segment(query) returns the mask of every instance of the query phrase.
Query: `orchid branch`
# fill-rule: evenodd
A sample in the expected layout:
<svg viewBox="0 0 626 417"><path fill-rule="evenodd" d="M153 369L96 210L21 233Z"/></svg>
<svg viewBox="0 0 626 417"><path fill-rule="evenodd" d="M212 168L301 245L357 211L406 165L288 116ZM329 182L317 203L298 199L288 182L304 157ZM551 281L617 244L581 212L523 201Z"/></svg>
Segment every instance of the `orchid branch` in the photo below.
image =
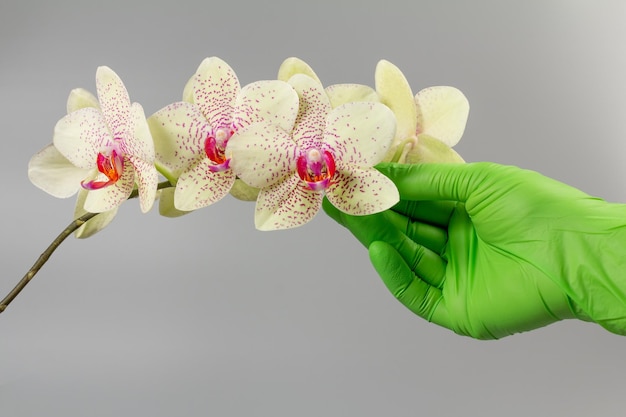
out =
<svg viewBox="0 0 626 417"><path fill-rule="evenodd" d="M34 277L64 240L89 220L101 213L86 213L72 221L51 243L18 283L4 298L0 303L0 313L4 312L8 306L19 294ZM165 181L158 184L157 189L172 187L170 181ZM135 189L128 198L130 199L138 197L138 193Z"/></svg>

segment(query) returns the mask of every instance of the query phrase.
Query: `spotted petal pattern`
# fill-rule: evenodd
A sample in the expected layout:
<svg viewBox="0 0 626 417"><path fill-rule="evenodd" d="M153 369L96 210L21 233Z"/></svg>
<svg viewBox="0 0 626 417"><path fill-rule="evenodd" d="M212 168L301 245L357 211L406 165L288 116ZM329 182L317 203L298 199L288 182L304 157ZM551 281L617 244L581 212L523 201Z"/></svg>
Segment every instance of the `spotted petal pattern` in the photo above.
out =
<svg viewBox="0 0 626 417"><path fill-rule="evenodd" d="M253 124L237 132L227 148L233 155L232 167L240 179L251 186L260 188L255 211L255 226L262 231L297 227L310 221L319 210L325 191L331 201L341 210L356 215L370 214L387 209L400 200L395 184L371 167L383 158L389 148L395 132L395 118L393 112L383 104L370 102L357 102L347 103L331 110L330 100L319 82L305 74L296 74L289 79L300 100L299 112L293 130L289 133L266 122ZM328 155L321 159L316 159L315 155Z"/></svg>
<svg viewBox="0 0 626 417"><path fill-rule="evenodd" d="M157 165L162 173L176 186L174 201L176 209L186 211L198 209L218 201L228 193L236 178L229 168L238 163L232 157L232 152L229 147L239 132L252 124L266 122L279 129L291 130L298 114L298 95L290 85L283 81L273 80L255 82L240 88L239 82L233 70L220 58L213 57L203 60L191 81L185 88L184 96L193 95L193 103L183 102L174 103L161 109L149 118L148 122L155 139ZM204 142L215 136L221 129L223 134L228 135L233 132L234 136L225 139L226 150L211 148L218 145L210 144L208 151Z"/></svg>
<svg viewBox="0 0 626 417"><path fill-rule="evenodd" d="M417 135L426 134L441 141L450 147L452 147L458 143L464 132L469 113L469 103L467 99L461 91L453 87L447 86L437 86L424 89L417 93L415 97L418 118L417 119Z"/></svg>
<svg viewBox="0 0 626 417"><path fill-rule="evenodd" d="M261 190L257 199L255 211L255 228L265 231L294 228L303 225L311 220L320 209L323 197L323 193L313 191L304 187L302 182L299 177L292 175L285 180L265 189Z"/></svg>

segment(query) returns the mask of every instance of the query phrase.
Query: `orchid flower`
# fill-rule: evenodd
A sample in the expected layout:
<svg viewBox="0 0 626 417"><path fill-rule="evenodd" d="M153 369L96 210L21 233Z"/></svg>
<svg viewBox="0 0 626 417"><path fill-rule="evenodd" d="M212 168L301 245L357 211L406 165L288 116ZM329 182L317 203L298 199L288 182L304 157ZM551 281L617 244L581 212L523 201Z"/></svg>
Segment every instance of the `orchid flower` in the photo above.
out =
<svg viewBox="0 0 626 417"><path fill-rule="evenodd" d="M367 102L380 102L377 92L372 88L366 85L351 83L344 83L326 86L325 91L330 101L332 109L346 103L366 101ZM307 63L300 59L295 57L290 57L283 61L279 69L277 79L287 81L295 74L302 74L307 75L322 84L315 72Z"/></svg>
<svg viewBox="0 0 626 417"><path fill-rule="evenodd" d="M298 116L293 130L288 131L269 123L256 123L239 130L228 144L227 152L232 155L231 167L242 180L250 185L261 189L256 203L255 222L257 229L264 230L285 229L300 226L311 220L319 210L324 196L340 210L355 215L371 214L388 209L400 199L395 184L372 167L384 157L394 136L395 128L395 117L387 107L379 103L363 102L348 103L332 109L330 101L321 84L315 79L303 74L295 74L288 80L300 97Z"/></svg>
<svg viewBox="0 0 626 417"><path fill-rule="evenodd" d="M394 141L389 152L385 157L385 161L408 163L435 161L444 162L462 162L463 160L452 148L462 138L469 112L469 104L465 96L457 88L446 86L431 87L421 90L414 97L410 86L404 75L396 66L385 60L380 60L376 68L375 78L376 88L382 103L386 104L394 113L398 124Z"/></svg>
<svg viewBox="0 0 626 417"><path fill-rule="evenodd" d="M298 105L298 96L289 84L276 80L260 81L249 84L242 89L235 73L229 65L215 56L204 60L184 90L183 97L186 101L176 102L163 108L147 119L155 140L157 168L172 184L176 184L173 201L176 209L182 211L192 211L219 201L230 191L237 179L231 168L231 154L225 150L233 135L244 126L263 121L275 124L282 129L291 129L297 115ZM162 213L170 211L163 208Z"/></svg>
<svg viewBox="0 0 626 417"><path fill-rule="evenodd" d="M127 91L119 77L109 67L99 67L96 73L97 101L90 93L80 89L74 91L68 100L68 114L56 124L52 144L30 159L29 175L33 183L45 191L57 197L69 197L82 188L89 191L84 198L84 210L95 213L113 210L129 197L137 182L142 213L147 212L153 204L158 180L154 162L154 149L142 107L137 103L131 103Z"/></svg>

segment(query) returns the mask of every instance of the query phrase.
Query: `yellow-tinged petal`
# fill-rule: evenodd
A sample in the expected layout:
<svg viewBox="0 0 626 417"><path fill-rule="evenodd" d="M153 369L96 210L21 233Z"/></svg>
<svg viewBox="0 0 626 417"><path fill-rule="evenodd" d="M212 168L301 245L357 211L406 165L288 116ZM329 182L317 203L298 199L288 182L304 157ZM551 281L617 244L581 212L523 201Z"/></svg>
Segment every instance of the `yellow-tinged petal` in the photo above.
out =
<svg viewBox="0 0 626 417"><path fill-rule="evenodd" d="M194 103L199 106L203 114L210 124L214 129L227 127L232 121L232 115L236 98L241 89L238 79L233 69L225 62L219 58L215 57L210 57L203 60L198 69L194 77L193 85Z"/></svg>
<svg viewBox="0 0 626 417"><path fill-rule="evenodd" d="M232 117L235 129L263 121L276 125L282 129L287 130L291 130L295 122L298 112L299 100L298 95L291 85L286 82L278 80L265 80L251 83L243 87L237 97L235 103L234 111Z"/></svg>
<svg viewBox="0 0 626 417"><path fill-rule="evenodd" d="M394 112L397 121L396 138L396 144L416 135L417 119L417 111L413 94L410 86L407 80L398 67L385 60L381 60L377 65L375 73L375 80L376 90L380 97L380 101L387 106Z"/></svg>
<svg viewBox="0 0 626 417"><path fill-rule="evenodd" d="M190 103L194 103L194 89L193 91L194 83L194 76L191 76L185 85L183 91L182 97L182 101Z"/></svg>
<svg viewBox="0 0 626 417"><path fill-rule="evenodd" d="M284 60L279 69L277 78L278 80L287 81L295 74L303 74L308 76L312 78L321 84L321 81L313 70L307 63L300 59L295 57L291 57Z"/></svg>
<svg viewBox="0 0 626 417"><path fill-rule="evenodd" d="M128 92L120 78L113 70L105 66L100 66L96 72L96 85L98 100L108 127L114 138L125 138L129 127L130 108L131 104Z"/></svg>
<svg viewBox="0 0 626 417"><path fill-rule="evenodd" d="M30 160L28 166L28 176L32 183L39 188L57 198L66 198L75 194L80 188L81 181L88 175L91 170L77 167L68 160L51 144L50 144L33 156Z"/></svg>
<svg viewBox="0 0 626 417"><path fill-rule="evenodd" d="M88 212L97 213L108 211L114 209L127 200L134 188L135 182L135 172L132 168L129 160L124 157L124 166L128 165L128 168L123 169L121 177L112 185L99 189L89 191L86 198L84 207ZM87 177L86 180L94 179Z"/></svg>
<svg viewBox="0 0 626 417"><path fill-rule="evenodd" d="M351 102L381 102L377 92L372 88L368 86L359 84L336 84L324 88L330 100L332 108L335 108L343 104Z"/></svg>
<svg viewBox="0 0 626 417"><path fill-rule="evenodd" d="M323 196L323 192L313 191L306 187L298 176L292 176L283 181L278 183L268 188L262 189L258 196L255 211L255 227L259 230L267 231L272 230L288 229L300 226L312 220L321 207Z"/></svg>
<svg viewBox="0 0 626 417"><path fill-rule="evenodd" d="M275 184L294 172L296 167L297 147L290 134L276 126L266 123L256 123L237 131L229 141L226 150L226 155L231 156L230 166L237 176L250 186L258 188L264 188Z"/></svg>
<svg viewBox="0 0 626 417"><path fill-rule="evenodd" d="M68 97L67 104L67 113L71 113L77 110L87 107L92 107L100 109L100 106L97 98L90 92L82 88L76 88L71 91Z"/></svg>
<svg viewBox="0 0 626 417"><path fill-rule="evenodd" d="M76 238L88 238L106 227L113 219L117 213L118 208L113 208L115 209L100 213L96 216L92 218L76 230L75 235ZM84 209L84 206L88 193L86 189L81 189L78 194L74 214L74 218L77 218L89 212Z"/></svg>
<svg viewBox="0 0 626 417"><path fill-rule="evenodd" d="M464 161L462 157L453 149L437 139L425 134L419 134L417 143L406 155L406 157L403 163L412 164L434 162L448 162L463 163Z"/></svg>
<svg viewBox="0 0 626 417"><path fill-rule="evenodd" d="M309 76L302 74L296 74L287 81L293 86L297 93L299 98L299 109L297 118L292 132L293 138L300 147L304 149L311 147L320 147L327 116L331 109L330 101L324 90L322 84Z"/></svg>
<svg viewBox="0 0 626 417"><path fill-rule="evenodd" d="M173 185L181 173L198 163L200 159L205 158L204 143L207 136L212 130L198 106L187 102L177 102L164 107L151 116L147 120L154 142L157 163L159 170Z"/></svg>
<svg viewBox="0 0 626 417"><path fill-rule="evenodd" d="M463 135L469 113L469 102L463 93L459 90L453 87L447 86L437 86L424 89L416 94L415 99L418 120L416 132L419 134L424 133L439 140L447 145L451 147L457 144Z"/></svg>
<svg viewBox="0 0 626 417"><path fill-rule="evenodd" d="M208 158L204 158L198 162L198 164L182 174L178 180L174 196L174 206L179 210L186 211L190 211L202 208L214 203L220 200L228 194L235 180L235 173L230 169L215 172L210 169L212 164Z"/></svg>
<svg viewBox="0 0 626 417"><path fill-rule="evenodd" d="M87 107L70 113L57 122L54 131L53 142L58 151L73 164L80 168L89 169L96 167L97 154L103 147L112 142L113 138L108 128L104 117L101 111L95 108Z"/></svg>
<svg viewBox="0 0 626 417"><path fill-rule="evenodd" d="M344 212L353 215L369 215L389 209L399 201L399 193L395 185L389 178L372 168L373 169L352 169L349 171L339 171L336 173L332 183L326 191L326 196L333 205Z"/></svg>
<svg viewBox="0 0 626 417"><path fill-rule="evenodd" d="M327 118L324 139L325 148L331 149L337 165L345 165L368 168L382 161L389 149L393 140L396 126L394 115L388 107L380 103L364 102L352 102L340 106L332 110Z"/></svg>

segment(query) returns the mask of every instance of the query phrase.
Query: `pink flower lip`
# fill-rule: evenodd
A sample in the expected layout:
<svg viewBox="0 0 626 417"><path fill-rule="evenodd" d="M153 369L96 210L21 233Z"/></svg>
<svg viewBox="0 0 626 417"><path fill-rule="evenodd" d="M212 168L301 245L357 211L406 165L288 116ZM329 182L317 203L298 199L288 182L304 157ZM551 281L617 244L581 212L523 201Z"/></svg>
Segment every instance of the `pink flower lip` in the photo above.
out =
<svg viewBox="0 0 626 417"><path fill-rule="evenodd" d="M301 153L296 162L298 174L301 180L305 182L310 189L316 191L320 191L326 189L332 182L336 169L333 155L328 151L315 148L309 148Z"/></svg>
<svg viewBox="0 0 626 417"><path fill-rule="evenodd" d="M118 181L122 174L124 166L122 157L113 149L109 151L99 152L97 156L97 169L108 178L108 181L98 181L94 180L86 182L82 181L81 186L88 190L94 190L103 188L114 184Z"/></svg>

